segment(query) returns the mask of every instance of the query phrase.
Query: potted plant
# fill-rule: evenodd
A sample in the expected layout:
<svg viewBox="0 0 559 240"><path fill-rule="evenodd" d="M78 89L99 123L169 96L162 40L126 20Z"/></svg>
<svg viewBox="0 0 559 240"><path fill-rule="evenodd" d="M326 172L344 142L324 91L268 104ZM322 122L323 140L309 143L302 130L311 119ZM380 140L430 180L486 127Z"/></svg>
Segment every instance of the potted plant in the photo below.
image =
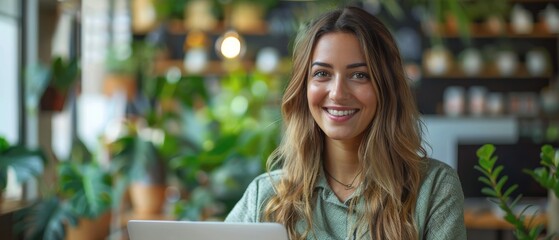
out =
<svg viewBox="0 0 559 240"><path fill-rule="evenodd" d="M57 163L57 180L54 189L44 189L46 195L23 212L19 217L20 221L16 224L18 230L23 232L26 239L98 239L106 237L109 233L109 224L112 190L112 178L107 171L87 150L81 141L75 139L70 159Z"/></svg>
<svg viewBox="0 0 559 240"><path fill-rule="evenodd" d="M79 72L78 60L74 58L66 60L61 57L55 57L52 61L49 71L49 82L40 100L40 109L46 111L62 111L67 97L72 89L74 89Z"/></svg>
<svg viewBox="0 0 559 240"><path fill-rule="evenodd" d="M127 133L112 143L110 143L110 148L112 153L111 166L111 171L115 177L117 182L118 188L117 198L121 198L129 187L130 199L135 214L145 216L160 214L162 210L165 198L165 190L167 186L166 165L157 148L162 144L160 137L164 138L164 132L159 129L147 127L144 123L144 119L136 119L127 123L128 128Z"/></svg>
<svg viewBox="0 0 559 240"><path fill-rule="evenodd" d="M497 158L494 154L495 149L494 145L487 144L478 149L477 154L480 162L474 167L484 175L478 179L488 186L482 189L483 193L489 197L491 201L498 205L500 209L504 211L504 219L514 226L514 235L519 239L533 240L540 239L544 229L544 225L529 226L524 212L531 206L526 207L518 216L512 211L523 195L518 195L514 200L511 196L518 186L515 184L509 187L505 187L509 176L504 175L500 175L505 166L500 165L496 165ZM549 190L548 199L548 222L547 235L544 239L552 239L559 235L559 196L559 151L548 145L544 145L541 149L541 167L534 169L525 169L524 172L528 174L543 187Z"/></svg>
<svg viewBox="0 0 559 240"><path fill-rule="evenodd" d="M95 161L80 163L68 162L61 162L58 167L59 183L59 189L61 197L65 200L64 203L68 205L70 210L78 219L77 225L70 221L66 228L66 239L101 239L108 236L110 227L110 215L112 182L112 178L108 173L99 163Z"/></svg>
<svg viewBox="0 0 559 240"><path fill-rule="evenodd" d="M104 94L111 96L119 92L124 93L128 101L132 101L136 97L137 91L137 79L139 72L139 68L138 51L140 51L139 47L125 46L113 46L107 53L105 61L106 71L105 78L103 84L103 90Z"/></svg>
<svg viewBox="0 0 559 240"><path fill-rule="evenodd" d="M198 94L192 92L192 88L181 86L186 80L181 80L179 75L177 79L170 81L167 77L155 77L147 80L143 87L141 94L136 100L136 113L129 116L124 122L125 131L119 138L109 143L109 147L112 158L110 164L112 173L116 178L118 189L117 199L123 197L127 189L129 189L133 210L135 214L143 216L151 216L161 214L165 198L165 191L167 187L169 178L174 177L168 166L168 160L179 155L183 151L187 151L193 146L181 136L181 117L178 112L179 102L179 94L190 94L190 98ZM185 91L174 91L179 87Z"/></svg>
<svg viewBox="0 0 559 240"><path fill-rule="evenodd" d="M6 139L0 136L0 205L2 204L3 198L2 196L7 186L8 168L13 168L14 172L15 172L18 183L23 183L33 178L39 177L43 172L47 161L41 149L31 149L21 145L10 145Z"/></svg>

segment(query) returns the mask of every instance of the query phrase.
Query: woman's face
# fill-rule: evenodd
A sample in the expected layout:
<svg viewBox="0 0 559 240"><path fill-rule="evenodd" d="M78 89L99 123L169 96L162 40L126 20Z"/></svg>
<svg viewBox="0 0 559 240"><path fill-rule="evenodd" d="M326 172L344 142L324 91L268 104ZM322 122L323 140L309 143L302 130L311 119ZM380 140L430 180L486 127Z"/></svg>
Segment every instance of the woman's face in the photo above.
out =
<svg viewBox="0 0 559 240"><path fill-rule="evenodd" d="M376 94L361 47L355 35L347 33L336 32L323 35L314 46L307 86L307 94L308 106L315 121L329 138L337 140L351 140L360 141L364 130L368 127L375 115L377 105Z"/></svg>

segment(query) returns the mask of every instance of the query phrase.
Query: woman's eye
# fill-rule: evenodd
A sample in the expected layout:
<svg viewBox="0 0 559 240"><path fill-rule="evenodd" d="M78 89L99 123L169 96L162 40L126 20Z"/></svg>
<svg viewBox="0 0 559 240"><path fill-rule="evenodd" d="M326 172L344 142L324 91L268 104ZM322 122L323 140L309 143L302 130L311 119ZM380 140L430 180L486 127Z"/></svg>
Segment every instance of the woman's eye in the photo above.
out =
<svg viewBox="0 0 559 240"><path fill-rule="evenodd" d="M369 75L366 73L360 72L356 72L358 73L354 73L352 77L352 78L357 79L369 79Z"/></svg>
<svg viewBox="0 0 559 240"><path fill-rule="evenodd" d="M326 72L322 71L316 71L313 75L313 77L317 78L321 78L326 77L329 75Z"/></svg>

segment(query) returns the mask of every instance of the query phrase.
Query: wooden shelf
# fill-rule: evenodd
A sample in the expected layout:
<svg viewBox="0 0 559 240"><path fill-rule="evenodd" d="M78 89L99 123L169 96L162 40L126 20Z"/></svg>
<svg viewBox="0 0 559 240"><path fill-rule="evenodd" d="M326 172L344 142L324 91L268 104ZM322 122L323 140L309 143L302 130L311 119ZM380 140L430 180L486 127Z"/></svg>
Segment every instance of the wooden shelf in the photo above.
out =
<svg viewBox="0 0 559 240"><path fill-rule="evenodd" d="M179 20L169 20L169 21L162 23L155 24L153 28L148 30L142 31L141 32L137 31L133 32L134 35L145 35L151 31L155 30L159 25L164 24L171 35L185 35L189 30L185 28L183 21ZM245 35L249 35L264 36L269 34L269 31L266 25L264 25L259 28L253 29L249 31L237 31L241 34ZM224 26L223 22L220 22L215 29L213 29L207 33L211 35L221 35L229 29Z"/></svg>
<svg viewBox="0 0 559 240"><path fill-rule="evenodd" d="M433 75L423 66L422 72L424 73L423 78L436 79L492 79L498 80L515 79L525 79L528 81L535 78L539 79L546 78L551 78L552 76L551 70L548 68L545 73L535 76L530 75L524 65L519 63L516 69L515 73L509 76L503 76L499 74L498 69L494 65L490 64L483 68L479 74L475 75L466 75L461 69L461 67L455 64L445 73L441 75Z"/></svg>
<svg viewBox="0 0 559 240"><path fill-rule="evenodd" d="M509 0L509 2L514 3L559 3L559 0Z"/></svg>
<svg viewBox="0 0 559 240"><path fill-rule="evenodd" d="M470 37L475 38L538 38L551 39L558 38L559 34L555 33L549 32L544 22L536 22L533 27L532 32L524 34L522 33L516 33L513 28L512 25L508 24L505 27L505 31L502 33L498 33L490 31L484 23L472 23L470 26ZM443 29L438 33L444 38L458 38L462 36L458 32L448 30L444 25L440 25L438 29Z"/></svg>
<svg viewBox="0 0 559 240"><path fill-rule="evenodd" d="M229 67L224 61L211 61L207 63L206 69L198 74L203 76L211 75L216 76L225 75L233 71L233 69L241 69L246 72L250 72L254 70L255 67L254 62L245 60L238 63L238 66ZM184 75L190 74L184 66L183 61L179 60L160 60L155 62L154 67L155 74L160 75L164 75L171 67L175 67L179 68ZM290 65L285 63L280 62L278 69L276 73L286 74L290 69Z"/></svg>
<svg viewBox="0 0 559 240"><path fill-rule="evenodd" d="M490 211L477 212L466 210L464 212L464 218L466 227L470 229L488 229L492 230L505 229L514 229L514 226L507 222L501 217ZM547 224L547 214L540 214L533 216L526 216L527 223L530 223L530 226L535 226L539 224Z"/></svg>
<svg viewBox="0 0 559 240"><path fill-rule="evenodd" d="M31 203L23 201L12 200L8 200L4 199L3 200L0 204L0 215L1 215L9 213L14 212L27 207L31 205Z"/></svg>

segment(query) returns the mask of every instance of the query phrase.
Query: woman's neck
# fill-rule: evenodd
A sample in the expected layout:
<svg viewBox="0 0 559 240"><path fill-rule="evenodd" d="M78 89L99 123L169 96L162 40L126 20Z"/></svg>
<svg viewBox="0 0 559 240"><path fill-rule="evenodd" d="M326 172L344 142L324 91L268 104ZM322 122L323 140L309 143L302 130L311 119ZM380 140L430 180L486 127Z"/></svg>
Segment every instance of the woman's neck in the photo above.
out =
<svg viewBox="0 0 559 240"><path fill-rule="evenodd" d="M325 146L325 152L324 167L327 172L334 178L340 182L350 184L355 178L362 170L358 158L358 150L359 146L358 144L328 139L327 138ZM353 182L360 182L360 179L357 179Z"/></svg>

